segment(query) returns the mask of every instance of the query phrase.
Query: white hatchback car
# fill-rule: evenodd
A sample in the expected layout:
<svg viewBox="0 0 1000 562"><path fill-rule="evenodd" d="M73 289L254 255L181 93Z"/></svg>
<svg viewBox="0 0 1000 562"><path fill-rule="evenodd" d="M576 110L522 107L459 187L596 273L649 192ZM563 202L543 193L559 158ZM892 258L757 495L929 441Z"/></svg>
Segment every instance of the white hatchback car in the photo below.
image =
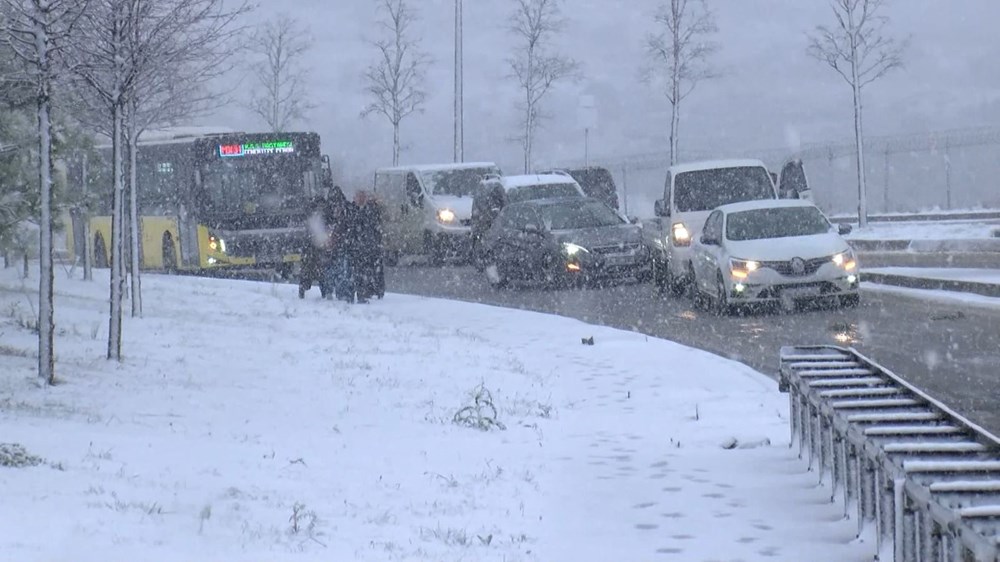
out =
<svg viewBox="0 0 1000 562"><path fill-rule="evenodd" d="M818 208L806 200L770 200L738 203L718 207L709 215L699 238L693 242L694 293L696 300L713 302L720 311L725 313L738 304L778 302L789 308L801 301L825 298L837 299L842 306L856 306L859 301L859 267L854 253L841 235L851 232L849 225L833 226Z"/></svg>

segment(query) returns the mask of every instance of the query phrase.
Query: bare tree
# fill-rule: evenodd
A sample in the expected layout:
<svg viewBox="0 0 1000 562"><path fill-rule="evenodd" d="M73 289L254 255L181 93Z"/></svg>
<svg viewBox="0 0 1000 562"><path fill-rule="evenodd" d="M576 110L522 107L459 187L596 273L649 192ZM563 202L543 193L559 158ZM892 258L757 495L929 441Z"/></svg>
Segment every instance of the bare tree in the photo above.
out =
<svg viewBox="0 0 1000 562"><path fill-rule="evenodd" d="M379 7L385 17L378 23L390 38L375 40L374 45L378 51L378 60L368 68L364 75L366 84L365 91L374 99L362 113L362 117L375 113L385 116L393 126L393 165L399 164L400 146L400 122L411 114L422 110L427 95L423 89L425 67L429 62L428 56L419 50L420 39L409 35L410 26L418 19L406 0L381 0Z"/></svg>
<svg viewBox="0 0 1000 562"><path fill-rule="evenodd" d="M52 234L53 230L52 207L53 166L52 161L52 87L61 71L60 54L67 45L67 39L86 5L85 0L3 0L4 40L25 64L35 86L39 150L40 257L39 308L39 351L38 376L48 384L53 384L55 380L54 349L54 319Z"/></svg>
<svg viewBox="0 0 1000 562"><path fill-rule="evenodd" d="M312 41L303 25L295 19L287 15L282 15L261 25L251 37L248 50L262 59L253 63L250 68L258 89L250 101L250 108L265 122L272 132L286 131L290 124L303 118L306 111L311 107L306 98L306 72L300 65L302 56L312 47Z"/></svg>
<svg viewBox="0 0 1000 562"><path fill-rule="evenodd" d="M831 0L831 6L836 22L836 26L818 26L811 37L807 53L827 64L851 86L853 95L858 189L858 203L859 227L867 227L867 192L863 140L863 113L862 92L864 87L902 65L902 55L907 43L898 43L884 33L889 19L881 14L885 5L884 0Z"/></svg>
<svg viewBox="0 0 1000 562"><path fill-rule="evenodd" d="M669 0L669 3L660 5L655 14L654 19L659 31L648 35L646 41L648 64L643 73L647 82L663 84L663 92L671 106L670 139L669 157L671 165L676 164L679 154L679 130L681 102L690 95L700 81L714 77L714 73L707 61L718 49L718 44L708 39L718 31L714 17L705 0Z"/></svg>
<svg viewBox="0 0 1000 562"><path fill-rule="evenodd" d="M575 78L581 66L573 59L549 52L551 39L563 29L564 24L557 0L516 0L516 9L510 20L510 31L517 39L515 55L507 61L522 91L518 107L523 112L521 132L521 138L524 154L524 170L526 174L532 169L533 145L534 135L543 116L540 110L542 100L558 81Z"/></svg>

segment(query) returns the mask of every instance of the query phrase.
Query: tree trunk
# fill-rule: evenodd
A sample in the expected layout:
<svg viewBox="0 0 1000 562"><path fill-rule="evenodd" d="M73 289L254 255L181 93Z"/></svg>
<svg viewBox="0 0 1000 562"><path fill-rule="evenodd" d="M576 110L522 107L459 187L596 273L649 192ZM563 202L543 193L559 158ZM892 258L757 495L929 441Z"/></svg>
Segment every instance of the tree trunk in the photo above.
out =
<svg viewBox="0 0 1000 562"><path fill-rule="evenodd" d="M674 0L671 5L672 12L671 27L671 32L673 44L673 65L671 69L671 99L670 150L670 166L676 164L678 157L679 135L679 114L681 99L680 93L681 81L681 68L682 64L680 51L681 47L680 34L680 20L682 16L681 6Z"/></svg>
<svg viewBox="0 0 1000 562"><path fill-rule="evenodd" d="M854 116L857 164L858 195L859 199L858 205L859 227L865 229L868 225L868 216L867 193L863 138L862 94L857 71L856 59L857 55L856 50L852 64L854 108Z"/></svg>
<svg viewBox="0 0 1000 562"><path fill-rule="evenodd" d="M393 124L393 166L397 166L399 162L400 150L400 126L398 121Z"/></svg>
<svg viewBox="0 0 1000 562"><path fill-rule="evenodd" d="M93 281L92 266L93 250L92 245L90 225L90 210L87 204L88 188L88 158L85 153L82 158L81 169L82 184L81 188L84 199L84 203L81 215L83 224L81 229L84 237L83 244L84 255L83 256L83 276L85 281Z"/></svg>
<svg viewBox="0 0 1000 562"><path fill-rule="evenodd" d="M36 32L36 50L39 60L39 90L37 111L39 139L40 219L40 239L39 258L40 264L38 329L39 333L39 377L48 384L53 384L55 379L54 364L54 325L52 231L52 181L50 104L49 91L50 85L48 51L48 39L40 25Z"/></svg>
<svg viewBox="0 0 1000 562"><path fill-rule="evenodd" d="M129 115L127 129L129 165L129 184L128 188L129 200L130 255L131 269L131 317L136 318L141 318L142 314L140 260L140 226L137 202L137 137L138 133L135 124L137 107L135 100L132 100Z"/></svg>
<svg viewBox="0 0 1000 562"><path fill-rule="evenodd" d="M122 269L123 257L120 251L122 247L123 187L122 120L122 108L119 100L115 100L113 106L112 156L113 178L111 245L112 250L111 265L108 353L107 358L121 361L122 317L122 304L124 281L122 277Z"/></svg>

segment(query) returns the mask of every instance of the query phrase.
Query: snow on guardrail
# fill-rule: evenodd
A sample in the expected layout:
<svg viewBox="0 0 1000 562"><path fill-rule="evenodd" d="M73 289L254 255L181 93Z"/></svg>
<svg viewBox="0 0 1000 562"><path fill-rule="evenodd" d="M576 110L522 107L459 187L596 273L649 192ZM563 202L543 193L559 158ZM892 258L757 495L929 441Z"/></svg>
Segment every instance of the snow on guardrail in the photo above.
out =
<svg viewBox="0 0 1000 562"><path fill-rule="evenodd" d="M896 562L1000 562L1000 440L852 349L830 346L782 347L779 389L789 392L792 445L798 445L800 456L808 455L810 469L815 468L822 479L832 478L832 500L841 495L846 510L856 508L859 533L868 525L875 525L878 552L883 552L883 541L889 539Z"/></svg>

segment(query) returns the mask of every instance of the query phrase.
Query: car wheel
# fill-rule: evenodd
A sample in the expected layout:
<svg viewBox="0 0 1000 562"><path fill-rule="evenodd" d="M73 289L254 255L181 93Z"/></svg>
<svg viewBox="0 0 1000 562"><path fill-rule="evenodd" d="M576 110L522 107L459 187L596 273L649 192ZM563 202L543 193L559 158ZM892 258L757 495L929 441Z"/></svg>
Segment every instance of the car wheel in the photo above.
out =
<svg viewBox="0 0 1000 562"><path fill-rule="evenodd" d="M717 314L721 316L729 316L732 312L732 305L730 304L728 295L721 271L717 274L715 308Z"/></svg>
<svg viewBox="0 0 1000 562"><path fill-rule="evenodd" d="M501 289L508 286L509 281L503 270L497 261L493 259L487 259L483 271L488 282L493 289Z"/></svg>
<svg viewBox="0 0 1000 562"><path fill-rule="evenodd" d="M443 246L439 241L435 240L433 233L429 231L425 231L424 238L424 250L432 266L439 267L444 264L444 250Z"/></svg>
<svg viewBox="0 0 1000 562"><path fill-rule="evenodd" d="M841 307L848 308L854 308L860 305L860 294L852 294L850 295L844 295L839 297Z"/></svg>

